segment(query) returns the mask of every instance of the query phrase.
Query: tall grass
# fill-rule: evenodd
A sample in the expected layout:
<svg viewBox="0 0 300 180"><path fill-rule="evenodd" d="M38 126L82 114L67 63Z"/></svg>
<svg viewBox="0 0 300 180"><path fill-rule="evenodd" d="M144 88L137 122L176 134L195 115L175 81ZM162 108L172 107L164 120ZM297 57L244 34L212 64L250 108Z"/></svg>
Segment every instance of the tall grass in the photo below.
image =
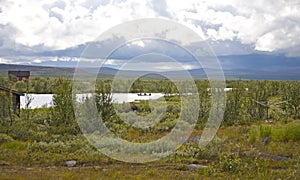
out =
<svg viewBox="0 0 300 180"><path fill-rule="evenodd" d="M249 139L248 137L249 142L253 143L259 140L261 140L267 138L271 138L273 142L274 141L282 142L295 141L300 141L300 123L299 121L295 121L288 124L265 125L256 126L252 126L249 135Z"/></svg>
<svg viewBox="0 0 300 180"><path fill-rule="evenodd" d="M272 139L275 141L287 142L290 141L299 141L300 139L300 122L296 123L292 123L285 125L279 125L274 127L272 133Z"/></svg>

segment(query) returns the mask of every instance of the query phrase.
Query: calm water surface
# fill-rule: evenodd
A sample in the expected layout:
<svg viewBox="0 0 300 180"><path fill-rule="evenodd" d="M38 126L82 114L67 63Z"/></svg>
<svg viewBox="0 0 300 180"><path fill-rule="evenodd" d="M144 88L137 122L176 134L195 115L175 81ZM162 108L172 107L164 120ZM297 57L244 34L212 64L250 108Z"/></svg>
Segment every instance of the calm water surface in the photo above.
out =
<svg viewBox="0 0 300 180"><path fill-rule="evenodd" d="M138 100L144 100L157 99L164 96L160 93L152 93L151 96L139 96L135 93L115 93L114 92L113 97L115 103L132 102ZM46 107L51 107L53 104L53 100L52 102L53 96L53 94L28 94L28 96L32 98L32 102L31 102L29 107L33 109L37 108ZM26 96L21 96L21 108L25 108L26 104ZM78 101L79 101L84 97L89 97L92 95L90 94L78 94L77 97Z"/></svg>

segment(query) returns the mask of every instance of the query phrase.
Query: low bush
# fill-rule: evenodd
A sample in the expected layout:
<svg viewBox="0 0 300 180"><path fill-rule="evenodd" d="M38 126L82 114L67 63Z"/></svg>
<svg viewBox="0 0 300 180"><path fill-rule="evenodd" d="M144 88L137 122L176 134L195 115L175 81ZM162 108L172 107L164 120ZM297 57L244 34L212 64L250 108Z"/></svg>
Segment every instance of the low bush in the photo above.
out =
<svg viewBox="0 0 300 180"><path fill-rule="evenodd" d="M300 141L300 123L298 122L290 122L292 123L285 124L265 125L257 126L253 126L251 127L248 139L250 143L253 143L259 141L257 140L262 140L266 138L271 138L273 142L274 141L282 142L295 141Z"/></svg>
<svg viewBox="0 0 300 180"><path fill-rule="evenodd" d="M27 147L28 152L41 152L60 153L73 153L80 149L85 148L88 144L88 143L83 137L79 136L74 136L73 139L65 140L66 141L59 140L62 138L60 137L56 137L58 138L53 137L53 141L47 142L42 141L38 142L37 141L30 143Z"/></svg>
<svg viewBox="0 0 300 180"><path fill-rule="evenodd" d="M176 151L176 155L182 157L186 157L186 158L190 157L198 159L217 159L220 153L221 154L224 149L224 145L226 144L227 140L226 138L221 138L215 137L207 146L200 148L198 145L198 143L192 142L187 142Z"/></svg>
<svg viewBox="0 0 300 180"><path fill-rule="evenodd" d="M291 124L284 125L280 125L273 128L272 133L272 138L276 141L286 142L291 141L300 141L300 123L289 123Z"/></svg>
<svg viewBox="0 0 300 180"><path fill-rule="evenodd" d="M1 132L0 137L0 144L5 143L11 142L15 140L10 136L6 134L2 134Z"/></svg>
<svg viewBox="0 0 300 180"><path fill-rule="evenodd" d="M15 141L11 141L13 142L3 143L0 147L0 149L6 149L19 151L17 150L26 150L27 144L26 142Z"/></svg>
<svg viewBox="0 0 300 180"><path fill-rule="evenodd" d="M272 130L271 126L266 126L262 125L260 126L259 127L259 136L261 139L270 138L272 133Z"/></svg>
<svg viewBox="0 0 300 180"><path fill-rule="evenodd" d="M63 142L49 142L51 143L43 142L36 142L29 144L28 147L27 146L28 152L46 152L57 153L68 152L71 147Z"/></svg>
<svg viewBox="0 0 300 180"><path fill-rule="evenodd" d="M217 166L218 166L220 171L223 172L236 172L240 169L241 165L241 159L234 154L228 154L230 155L225 155L220 158L220 161Z"/></svg>

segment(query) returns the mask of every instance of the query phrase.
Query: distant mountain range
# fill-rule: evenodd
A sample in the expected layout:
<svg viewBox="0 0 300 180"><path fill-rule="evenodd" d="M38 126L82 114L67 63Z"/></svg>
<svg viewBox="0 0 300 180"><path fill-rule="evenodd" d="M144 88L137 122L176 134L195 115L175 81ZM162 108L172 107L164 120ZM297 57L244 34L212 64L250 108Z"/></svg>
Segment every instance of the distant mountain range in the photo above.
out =
<svg viewBox="0 0 300 180"><path fill-rule="evenodd" d="M282 54L275 54L259 53L261 54L228 55L218 56L219 62L223 69L226 79L255 79L278 80L300 80L300 57L288 57ZM83 52L85 52L86 48L91 43L88 43L61 50L38 52L32 52L11 58L10 61L1 61L4 62L12 62L21 63L21 65L0 64L0 74L6 75L8 70L30 70L33 77L34 76L62 76L72 77L76 66ZM126 49L127 45L124 50L120 52L121 54L112 54L111 59L120 60L128 60L136 56L134 55L140 55L140 51L144 52L144 49L136 49L136 51L128 51L131 49ZM111 78L120 70L116 69L116 68L121 66L114 64L110 64L112 65L101 69L100 77ZM194 78L207 78L203 70L204 69L193 69L188 71ZM98 72L98 68L87 68L81 70L79 73L84 77L89 77L93 73ZM181 56L177 57L173 57L180 62L187 64L195 60L189 56ZM141 72L133 71L121 71L125 78L128 77L134 77ZM162 74L171 75L174 77L181 78L184 72L180 71L171 71ZM152 72L146 72L149 74L148 78L163 78ZM10 54L17 54L12 52L7 51L3 59ZM151 53L154 49L146 49L145 52ZM157 53L164 53L164 51L158 48ZM97 55L102 54L97 51ZM122 53L127 55L121 56Z"/></svg>
<svg viewBox="0 0 300 180"><path fill-rule="evenodd" d="M22 71L23 70L27 70L31 72L31 76L41 76L45 77L50 76L48 77L57 76L65 76L70 77L72 76L74 72L74 68L62 68L56 67L38 66L21 65L7 64L0 64L0 74L3 75L7 75L8 71L11 70L18 71L18 70Z"/></svg>
<svg viewBox="0 0 300 180"><path fill-rule="evenodd" d="M247 68L228 69L224 69L224 72L226 79L239 79L276 80L300 80L300 66L279 69L279 68L262 69L260 68L255 69L255 67ZM76 69L69 67L60 67L38 66L19 65L7 64L0 64L0 75L7 75L9 70L27 70L31 71L31 76L34 77L36 76L51 77L65 76L70 78L73 77L74 71ZM153 72L147 72L124 70L118 71L120 70L108 67L102 67L98 76L100 78L113 78L118 72L122 74L122 77L127 78L135 78L140 73L147 74L146 78L153 79L158 79L167 78L158 74L162 74L166 76L170 76L177 79L181 79L187 71L177 71L159 72L161 73ZM203 69L193 69L188 71L194 79L206 79L206 75ZM83 77L90 77L94 74L98 72L98 68L88 68L84 69L77 71Z"/></svg>

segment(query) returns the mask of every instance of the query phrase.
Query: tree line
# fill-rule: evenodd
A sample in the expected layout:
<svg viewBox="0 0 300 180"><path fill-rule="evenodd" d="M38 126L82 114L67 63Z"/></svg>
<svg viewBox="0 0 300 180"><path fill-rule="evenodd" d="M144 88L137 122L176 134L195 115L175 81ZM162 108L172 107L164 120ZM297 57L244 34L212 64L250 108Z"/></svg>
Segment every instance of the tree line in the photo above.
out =
<svg viewBox="0 0 300 180"><path fill-rule="evenodd" d="M256 101L267 103L271 103L281 101L288 101L272 108L270 107L268 117L274 121L287 121L291 119L300 119L300 82L292 81L258 81L235 80L233 81L227 81L227 87L232 88L232 90L226 93L227 98L223 124L227 126L234 125L250 124L254 122L268 118L267 115L267 108L257 103ZM27 126L34 126L38 128L38 124L42 124L53 132L74 134L79 133L79 128L74 114L73 101L74 97L72 94L72 80L64 78L36 78L32 79L28 82L22 81L14 83L10 82L4 78L0 78L0 85L8 87L22 92L37 93L51 93L55 94L53 98L54 107L29 110L22 110L19 117L11 113L10 106L10 101L8 96L0 92L0 105L1 109L0 116L1 132L5 132L10 131L17 134L22 132L26 134L23 130L12 130L16 128L8 128L17 125L22 129ZM116 115L115 111L112 105L111 86L112 80L97 80L95 90L96 88L95 98L97 102L98 113L106 123L115 126L116 131L119 127L117 124L121 124L120 120ZM148 80L138 79L132 85L128 92L146 92L170 94L174 96L178 96L178 90L176 86L173 82L165 80ZM200 101L198 124L205 124L208 118L211 105L211 97L209 80L196 80L195 83L197 87ZM170 102L167 110L168 118L166 118L160 123L165 123L165 119L176 118L180 112L177 101L181 99L168 98ZM127 83L125 79L123 82L117 83L120 87L117 89L122 89L122 84ZM145 111L150 111L150 108L140 108Z"/></svg>

